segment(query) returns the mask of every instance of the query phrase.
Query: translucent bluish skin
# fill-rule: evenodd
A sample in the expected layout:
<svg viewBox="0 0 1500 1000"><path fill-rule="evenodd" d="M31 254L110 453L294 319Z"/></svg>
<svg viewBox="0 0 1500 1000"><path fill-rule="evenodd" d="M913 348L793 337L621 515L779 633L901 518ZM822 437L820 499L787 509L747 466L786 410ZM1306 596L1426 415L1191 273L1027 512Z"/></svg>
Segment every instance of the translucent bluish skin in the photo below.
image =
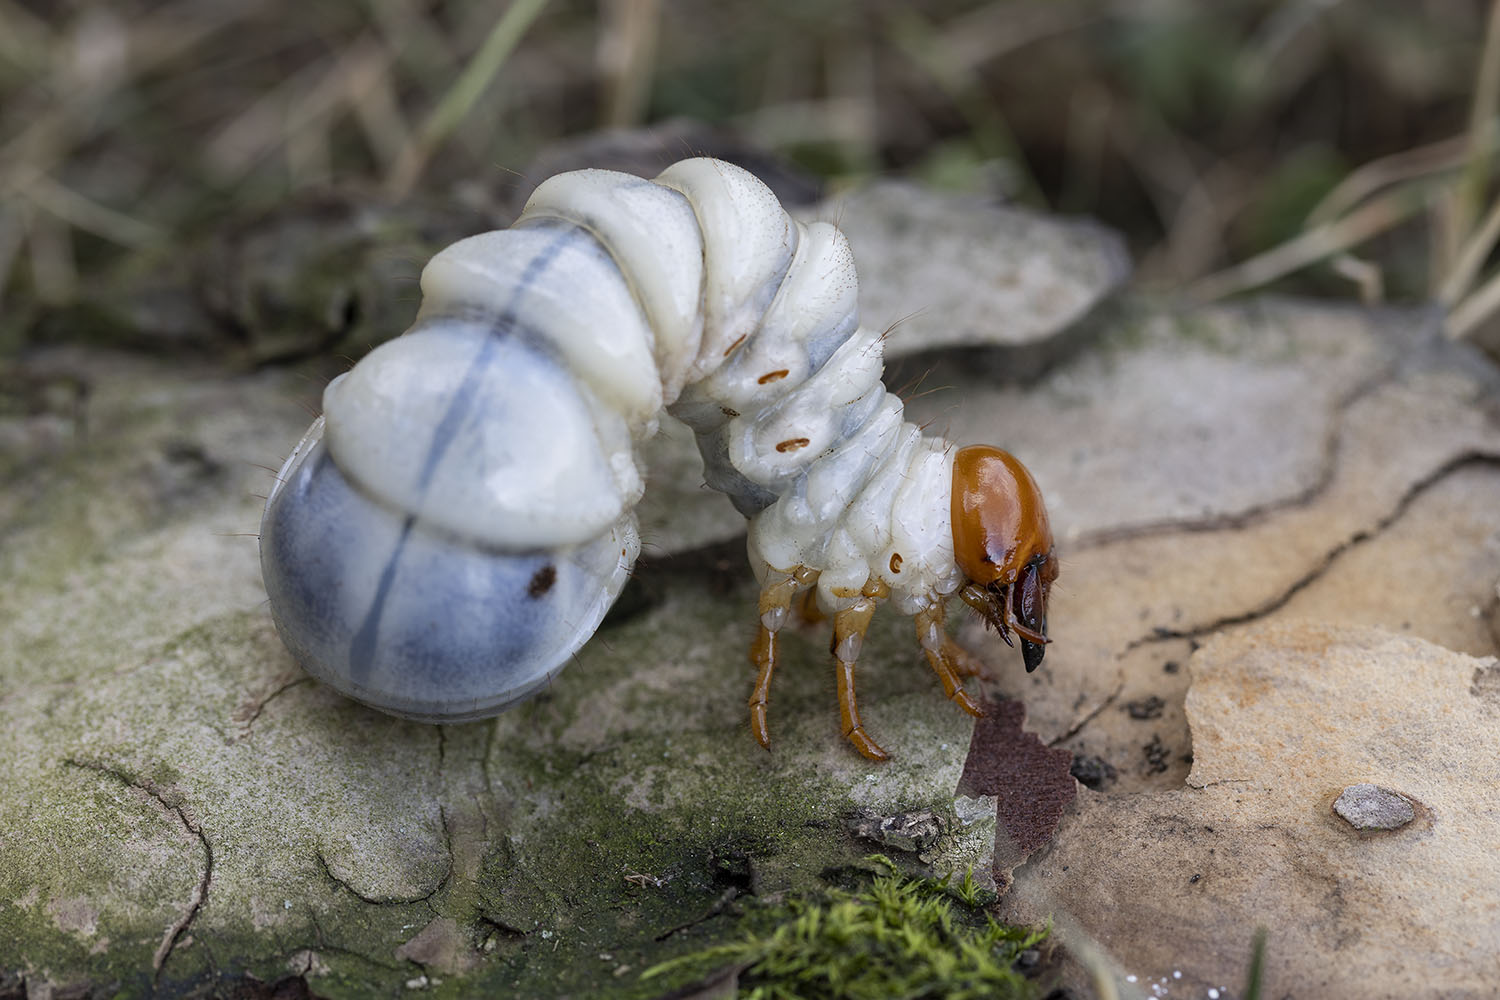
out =
<svg viewBox="0 0 1500 1000"><path fill-rule="evenodd" d="M503 552L422 524L379 503L348 482L329 454L318 424L284 469L261 526L261 559L275 622L288 649L313 675L348 696L394 715L426 722L457 722L491 715L546 685L590 636L620 592L639 549L632 516L587 544L558 551Z"/></svg>
<svg viewBox="0 0 1500 1000"><path fill-rule="evenodd" d="M559 175L539 187L514 228L463 239L434 257L422 274L423 308L410 332L377 348L324 392L324 412L286 463L269 498L262 529L262 565L273 616L286 645L308 671L351 697L393 714L429 721L457 721L493 714L545 685L591 636L622 587L640 548L632 512L644 488L634 444L652 435L664 408L694 428L704 458L706 479L749 518L749 562L766 592L780 593L796 573L827 614L867 618L877 602L916 617L929 653L940 648L942 602L963 585L950 527L952 447L904 420L903 404L881 384L881 334L858 326L855 266L845 238L829 223L797 224L751 174L715 160L676 163L654 181L598 170ZM775 632L786 608L761 607L761 628ZM863 626L841 646L852 668Z"/></svg>

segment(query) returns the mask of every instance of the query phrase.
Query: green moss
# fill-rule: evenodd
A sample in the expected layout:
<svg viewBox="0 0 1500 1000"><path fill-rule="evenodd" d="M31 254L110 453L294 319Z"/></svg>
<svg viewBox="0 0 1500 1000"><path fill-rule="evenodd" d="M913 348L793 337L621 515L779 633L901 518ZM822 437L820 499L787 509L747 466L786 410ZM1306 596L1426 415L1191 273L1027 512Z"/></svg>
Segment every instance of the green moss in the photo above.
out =
<svg viewBox="0 0 1500 1000"><path fill-rule="evenodd" d="M676 958L645 970L641 979L705 972L717 967L740 965L739 995L754 1000L911 997L956 998L1028 997L1039 994L1038 986L1014 969L1022 952L1039 944L1048 932L1001 925L981 911L954 905L949 882L905 877L888 858L869 858L885 868L862 892L831 890L821 899L794 899L786 905L788 918L771 932Z"/></svg>

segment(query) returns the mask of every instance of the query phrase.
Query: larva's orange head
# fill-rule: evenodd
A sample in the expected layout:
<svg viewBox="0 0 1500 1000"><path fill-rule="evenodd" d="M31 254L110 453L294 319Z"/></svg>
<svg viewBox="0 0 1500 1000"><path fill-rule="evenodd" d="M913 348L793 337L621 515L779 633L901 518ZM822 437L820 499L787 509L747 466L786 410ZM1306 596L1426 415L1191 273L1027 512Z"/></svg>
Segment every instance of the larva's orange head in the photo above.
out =
<svg viewBox="0 0 1500 1000"><path fill-rule="evenodd" d="M970 582L960 593L964 600L981 613L1009 645L1011 629L1021 638L1023 657L1028 672L1041 663L1047 638L1046 606L1051 584L1058 577L1058 565L1045 506L1040 491L1027 469L1010 453L990 446L972 446L959 449L954 458L951 509L952 529L956 562Z"/></svg>

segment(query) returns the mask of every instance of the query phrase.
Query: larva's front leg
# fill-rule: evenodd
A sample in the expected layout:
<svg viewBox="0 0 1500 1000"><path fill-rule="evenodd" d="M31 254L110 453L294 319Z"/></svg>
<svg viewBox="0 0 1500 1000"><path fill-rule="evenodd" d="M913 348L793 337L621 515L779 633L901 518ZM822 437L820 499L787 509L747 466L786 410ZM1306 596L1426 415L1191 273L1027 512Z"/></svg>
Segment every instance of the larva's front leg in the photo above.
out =
<svg viewBox="0 0 1500 1000"><path fill-rule="evenodd" d="M832 649L836 662L836 684L843 734L861 755L873 761L886 761L890 756L864 730L859 716L855 690L855 667L875 609L889 593L887 586L877 580L867 584L861 596L854 605L835 614Z"/></svg>
<svg viewBox="0 0 1500 1000"><path fill-rule="evenodd" d="M958 675L973 676L983 669L955 644L945 632L945 608L941 600L914 615L914 622L920 644L929 664L937 675L947 696L972 716L979 717L984 713L971 699L963 687Z"/></svg>
<svg viewBox="0 0 1500 1000"><path fill-rule="evenodd" d="M767 719L769 691L776 664L778 633L790 616L793 601L800 591L805 591L816 582L818 573L805 567L798 567L790 572L769 571L763 584L758 605L759 619L757 636L752 646L750 660L757 669L757 680L749 702L752 733L763 748L771 749Z"/></svg>

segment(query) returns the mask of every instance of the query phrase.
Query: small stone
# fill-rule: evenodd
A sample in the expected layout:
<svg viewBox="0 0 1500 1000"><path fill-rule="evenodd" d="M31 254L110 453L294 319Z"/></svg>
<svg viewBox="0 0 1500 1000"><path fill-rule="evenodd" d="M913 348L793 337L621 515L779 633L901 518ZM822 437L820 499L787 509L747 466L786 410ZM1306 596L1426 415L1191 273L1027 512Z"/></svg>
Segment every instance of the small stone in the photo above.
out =
<svg viewBox="0 0 1500 1000"><path fill-rule="evenodd" d="M1361 783L1347 787L1333 804L1333 811L1357 830L1395 830L1411 822L1416 817L1412 802L1398 793L1369 783Z"/></svg>

